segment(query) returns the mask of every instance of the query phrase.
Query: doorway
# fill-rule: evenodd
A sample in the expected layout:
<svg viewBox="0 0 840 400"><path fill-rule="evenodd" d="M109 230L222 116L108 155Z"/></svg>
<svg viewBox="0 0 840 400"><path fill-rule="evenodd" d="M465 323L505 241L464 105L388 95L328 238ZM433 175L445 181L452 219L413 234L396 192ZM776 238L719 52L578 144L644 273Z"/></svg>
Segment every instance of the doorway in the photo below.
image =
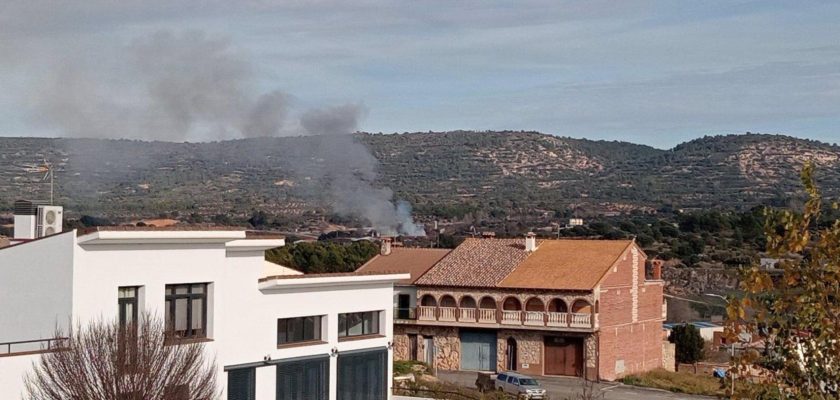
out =
<svg viewBox="0 0 840 400"><path fill-rule="evenodd" d="M583 376L583 340L580 338L573 338L546 336L545 341L544 362L546 375Z"/></svg>
<svg viewBox="0 0 840 400"><path fill-rule="evenodd" d="M512 337L507 339L506 362L506 369L509 371L516 371L518 362L517 361L517 344L516 340Z"/></svg>

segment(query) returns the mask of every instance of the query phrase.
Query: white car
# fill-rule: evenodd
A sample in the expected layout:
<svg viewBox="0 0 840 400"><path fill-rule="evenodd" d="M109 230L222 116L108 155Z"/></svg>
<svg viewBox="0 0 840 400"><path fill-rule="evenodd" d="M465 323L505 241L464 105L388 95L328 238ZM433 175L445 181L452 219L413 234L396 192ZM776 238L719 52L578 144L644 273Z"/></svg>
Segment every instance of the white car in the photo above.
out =
<svg viewBox="0 0 840 400"><path fill-rule="evenodd" d="M528 376L513 372L502 372L496 377L495 386L499 391L514 395L518 398L530 400L544 400L548 399L545 389L542 388L537 380Z"/></svg>

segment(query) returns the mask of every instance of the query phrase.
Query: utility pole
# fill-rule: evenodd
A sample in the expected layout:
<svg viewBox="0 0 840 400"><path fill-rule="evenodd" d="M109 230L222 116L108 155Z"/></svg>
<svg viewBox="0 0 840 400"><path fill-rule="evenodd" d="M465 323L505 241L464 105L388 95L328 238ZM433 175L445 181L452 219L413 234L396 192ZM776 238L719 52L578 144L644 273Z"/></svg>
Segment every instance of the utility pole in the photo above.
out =
<svg viewBox="0 0 840 400"><path fill-rule="evenodd" d="M734 396L735 392L735 373L733 370L731 373L731 395ZM729 305L730 301L729 299L723 296L709 293L706 293L703 295L711 297L719 298L723 300ZM735 355L735 342L734 339L730 345L730 354L733 359Z"/></svg>

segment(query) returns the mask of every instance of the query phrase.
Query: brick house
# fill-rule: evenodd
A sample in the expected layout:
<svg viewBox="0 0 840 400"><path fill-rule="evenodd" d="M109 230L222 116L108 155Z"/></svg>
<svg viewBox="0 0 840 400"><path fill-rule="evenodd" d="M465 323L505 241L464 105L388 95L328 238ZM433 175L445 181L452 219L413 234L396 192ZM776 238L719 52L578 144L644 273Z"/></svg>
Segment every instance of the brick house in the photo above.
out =
<svg viewBox="0 0 840 400"><path fill-rule="evenodd" d="M412 277L395 290L394 359L414 359L424 361L441 370L514 370L533 375L562 375L611 380L664 366L662 325L665 313L660 262L648 263L644 252L631 240L538 240L532 233L523 239L470 238L450 252L423 253L424 258L402 254L412 249L391 248L390 240L383 241L383 252L360 269L367 272L388 271L411 272Z"/></svg>

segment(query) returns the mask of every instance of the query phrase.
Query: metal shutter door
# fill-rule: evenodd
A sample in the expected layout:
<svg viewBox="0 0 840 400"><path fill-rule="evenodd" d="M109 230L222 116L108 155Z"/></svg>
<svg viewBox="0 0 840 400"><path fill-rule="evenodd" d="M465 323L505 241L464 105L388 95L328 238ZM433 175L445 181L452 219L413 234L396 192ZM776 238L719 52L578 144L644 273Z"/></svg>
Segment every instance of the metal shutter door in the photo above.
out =
<svg viewBox="0 0 840 400"><path fill-rule="evenodd" d="M338 360L338 400L385 400L387 396L387 350L383 349L349 354L340 354Z"/></svg>
<svg viewBox="0 0 840 400"><path fill-rule="evenodd" d="M462 331L460 335L461 345L461 370L496 371L497 337L495 332Z"/></svg>
<svg viewBox="0 0 840 400"><path fill-rule="evenodd" d="M282 362L277 365L277 400L328 400L329 396L329 357L320 357L322 358L286 362Z"/></svg>
<svg viewBox="0 0 840 400"><path fill-rule="evenodd" d="M240 369L228 370L227 397L228 400L255 400L255 368L244 368Z"/></svg>

